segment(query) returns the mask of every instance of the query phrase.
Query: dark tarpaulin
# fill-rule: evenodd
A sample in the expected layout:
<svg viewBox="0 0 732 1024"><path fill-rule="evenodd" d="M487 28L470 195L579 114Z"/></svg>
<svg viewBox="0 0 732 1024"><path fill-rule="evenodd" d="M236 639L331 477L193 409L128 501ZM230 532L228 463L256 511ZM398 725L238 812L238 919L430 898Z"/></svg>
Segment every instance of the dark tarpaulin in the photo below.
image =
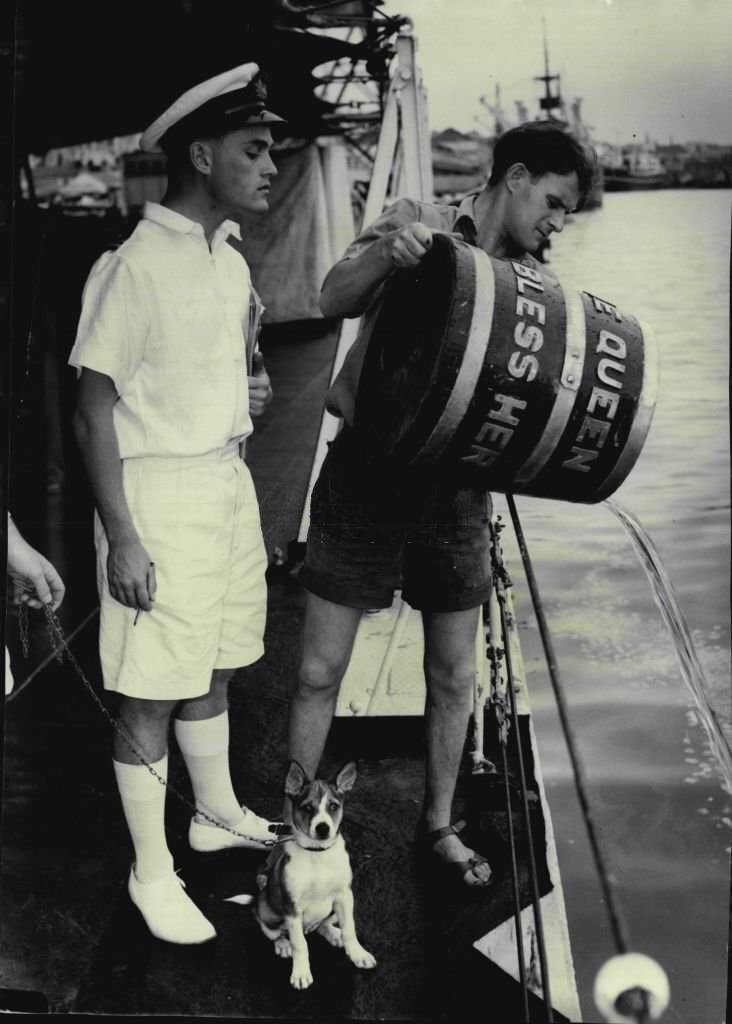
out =
<svg viewBox="0 0 732 1024"><path fill-rule="evenodd" d="M330 131L325 116L334 108L315 96L313 67L342 57L366 54L355 44L305 31L307 21L295 3L282 0L129 0L110 7L91 0L77 0L69 5L37 0L15 0L15 82L16 140L19 151L42 153L51 148L139 132L185 89L232 66L254 59L261 66L270 84L270 106L291 122L293 133L307 137ZM2 59L13 61L12 46L4 50ZM372 10L373 3L356 6Z"/></svg>

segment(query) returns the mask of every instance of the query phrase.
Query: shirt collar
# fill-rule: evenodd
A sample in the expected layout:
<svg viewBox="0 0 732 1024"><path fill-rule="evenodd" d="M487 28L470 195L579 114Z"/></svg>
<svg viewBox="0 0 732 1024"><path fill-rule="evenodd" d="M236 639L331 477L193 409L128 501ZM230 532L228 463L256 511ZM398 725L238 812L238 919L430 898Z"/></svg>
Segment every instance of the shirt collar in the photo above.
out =
<svg viewBox="0 0 732 1024"><path fill-rule="evenodd" d="M475 203L481 190L465 195L458 207L454 228L461 231L468 244L477 245L477 221L475 215ZM518 258L521 262L535 267L539 267L539 261L531 254L526 252Z"/></svg>
<svg viewBox="0 0 732 1024"><path fill-rule="evenodd" d="M145 202L143 217L170 230L185 234L193 234L205 239L203 228L201 224L170 208L158 203ZM228 236L233 235L236 239L241 240L241 230L237 223L231 220L225 220L215 231L212 241L212 250L216 249Z"/></svg>
<svg viewBox="0 0 732 1024"><path fill-rule="evenodd" d="M474 209L475 201L479 193L475 192L467 195L463 198L457 210L457 214L455 223L455 227L462 231L467 241L471 244L476 244L477 240L477 223L475 219L475 213Z"/></svg>

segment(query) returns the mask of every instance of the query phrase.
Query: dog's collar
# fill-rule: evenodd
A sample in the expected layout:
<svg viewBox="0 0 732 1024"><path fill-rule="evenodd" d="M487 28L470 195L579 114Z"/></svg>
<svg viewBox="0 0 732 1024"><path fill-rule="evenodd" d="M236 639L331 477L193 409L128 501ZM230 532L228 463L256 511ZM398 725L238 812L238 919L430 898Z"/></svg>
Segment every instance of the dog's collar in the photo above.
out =
<svg viewBox="0 0 732 1024"><path fill-rule="evenodd" d="M339 831L334 838L333 842L328 846L307 846L302 843L299 843L294 835L288 837L286 841L295 842L300 848L310 852L326 852L334 847L336 840L340 834Z"/></svg>

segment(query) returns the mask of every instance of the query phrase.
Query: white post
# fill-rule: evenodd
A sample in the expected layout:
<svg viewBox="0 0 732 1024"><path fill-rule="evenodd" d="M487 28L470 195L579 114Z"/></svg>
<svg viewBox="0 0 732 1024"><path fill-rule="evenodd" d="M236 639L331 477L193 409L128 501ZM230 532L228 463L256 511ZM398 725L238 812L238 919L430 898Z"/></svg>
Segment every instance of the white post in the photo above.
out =
<svg viewBox="0 0 732 1024"><path fill-rule="evenodd" d="M380 215L384 208L390 180L398 167L399 183L393 183L394 196L409 195L422 200L432 201L433 195L430 135L427 120L426 92L416 61L416 39L409 27L401 30L397 38L396 66L389 88L363 218L363 225L368 225ZM341 421L324 411L298 534L298 541L305 541L309 522L310 497L327 450L327 443L336 437ZM342 323L330 378L331 383L340 370L346 355L357 336L360 320L346 318Z"/></svg>
<svg viewBox="0 0 732 1024"><path fill-rule="evenodd" d="M321 164L328 222L328 232L330 244L329 267L339 258L354 236L354 221L350 193L350 183L345 142L340 136L318 138L317 143Z"/></svg>
<svg viewBox="0 0 732 1024"><path fill-rule="evenodd" d="M402 153L404 165L400 183L403 194L425 201L431 201L433 197L431 154L426 104L426 92L416 60L417 40L410 30L402 30L397 39L397 56L398 64L395 79L398 90L402 114Z"/></svg>

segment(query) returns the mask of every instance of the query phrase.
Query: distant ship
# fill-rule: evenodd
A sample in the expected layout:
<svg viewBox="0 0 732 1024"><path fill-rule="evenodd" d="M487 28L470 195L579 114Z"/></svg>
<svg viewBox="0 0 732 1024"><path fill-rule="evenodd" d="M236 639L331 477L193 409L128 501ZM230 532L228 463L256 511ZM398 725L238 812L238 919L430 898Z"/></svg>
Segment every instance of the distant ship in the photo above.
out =
<svg viewBox="0 0 732 1024"><path fill-rule="evenodd" d="M532 120L552 122L564 128L582 143L589 147L593 147L589 126L583 120L581 111L582 97L576 97L570 105L569 116L561 92L561 76L550 72L546 27L544 30L544 75L534 76L534 80L544 83L544 95L539 98L540 114L532 119L526 104L516 100L517 120L520 125ZM598 163L596 175L582 209L591 210L602 206L603 196L603 167ZM511 126L506 120L500 104L500 88L496 85L496 99L493 105L489 104L483 96L480 101L494 114L496 137Z"/></svg>
<svg viewBox="0 0 732 1024"><path fill-rule="evenodd" d="M609 159L610 153L606 154L603 160L603 168L605 189L610 192L615 191L644 190L661 188L669 185L669 178L659 158L648 143L624 146L613 160Z"/></svg>
<svg viewBox="0 0 732 1024"><path fill-rule="evenodd" d="M581 112L582 97L576 97L570 107L570 117L567 118L565 104L561 94L561 76L550 72L546 27L544 24L544 75L535 76L534 80L544 83L544 96L539 98L539 106L543 116L534 119L552 121L567 128L576 139L588 147L592 146L590 130L583 120ZM582 210L590 210L603 206L604 179L602 166L598 164L598 170L589 193L586 197ZM520 121L522 112L526 114L525 104L517 103ZM551 89L556 82L556 90ZM524 116L523 121L529 120Z"/></svg>

